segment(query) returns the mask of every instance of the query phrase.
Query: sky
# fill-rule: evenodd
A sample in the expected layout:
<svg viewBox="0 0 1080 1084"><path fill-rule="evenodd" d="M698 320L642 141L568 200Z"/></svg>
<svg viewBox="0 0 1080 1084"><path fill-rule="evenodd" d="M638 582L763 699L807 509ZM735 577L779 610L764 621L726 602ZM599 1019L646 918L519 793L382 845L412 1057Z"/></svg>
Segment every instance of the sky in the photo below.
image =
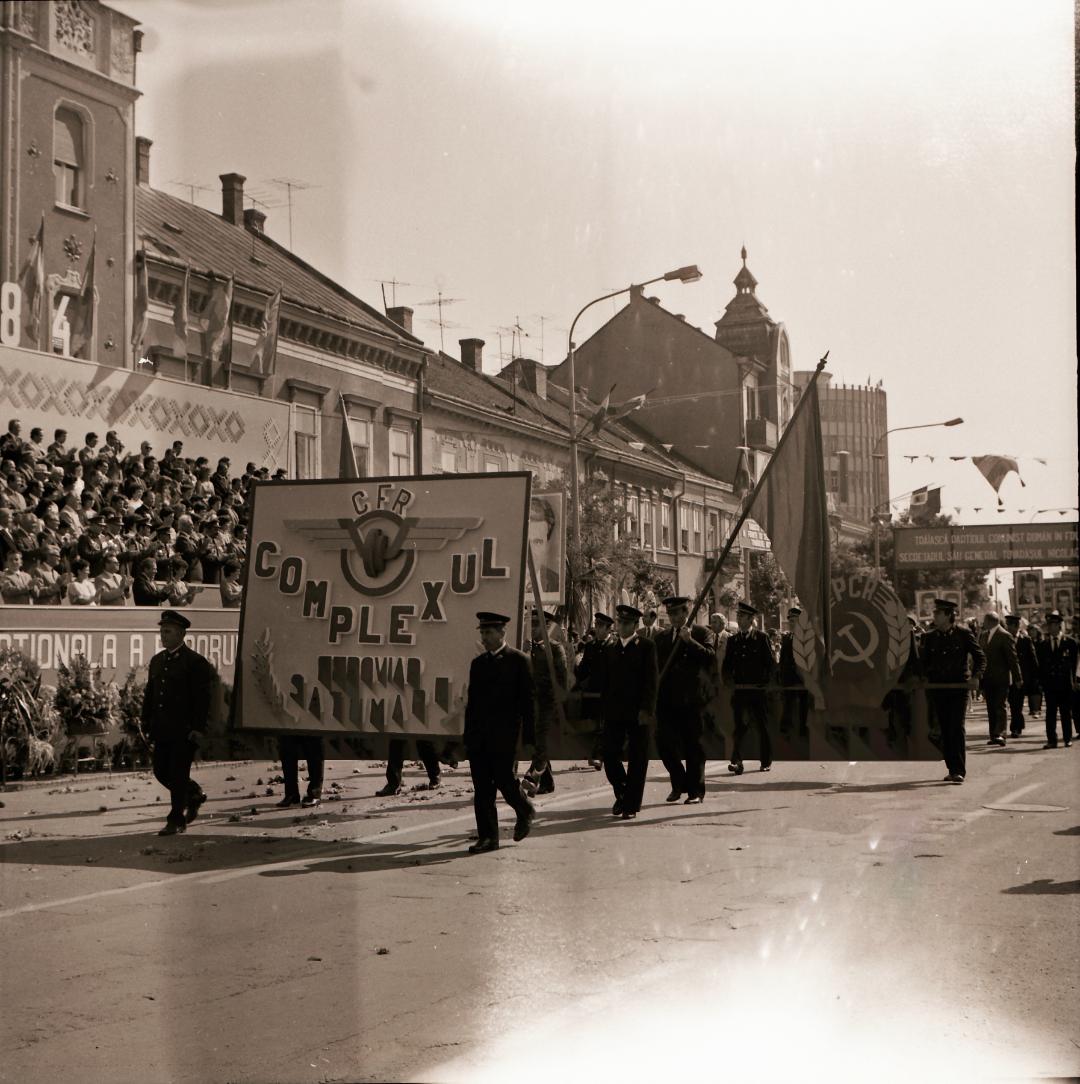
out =
<svg viewBox="0 0 1080 1084"><path fill-rule="evenodd" d="M455 357L461 337L483 338L488 372L516 353L559 362L573 315L589 300L692 262L704 272L697 284L658 284L647 292L709 334L732 296L743 244L762 300L789 332L795 368L811 368L827 350L834 382L884 384L891 428L964 417L964 425L899 433L890 438L891 497L940 483L944 510L960 523L1055 521L1077 502L1073 97L1073 9L1068 0L883 3L875 0L670 0L662 4L622 0L115 0L146 32L138 70L137 133L151 137L153 186L220 211L220 173L241 172L276 241L290 245L287 179L292 181L291 246L297 254L373 305L398 304L415 308L414 332L439 349L438 297L444 298L442 342ZM972 463L948 456L1016 455L1022 468L1001 486L1005 509ZM577 326L580 343L624 302L598 304Z"/></svg>

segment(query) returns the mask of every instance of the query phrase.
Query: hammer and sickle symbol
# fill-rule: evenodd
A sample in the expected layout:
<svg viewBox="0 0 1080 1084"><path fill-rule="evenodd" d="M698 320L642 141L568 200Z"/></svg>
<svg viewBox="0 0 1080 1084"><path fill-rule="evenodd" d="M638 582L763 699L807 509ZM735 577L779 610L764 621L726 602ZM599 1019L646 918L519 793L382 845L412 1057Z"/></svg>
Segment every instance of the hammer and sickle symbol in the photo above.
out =
<svg viewBox="0 0 1080 1084"><path fill-rule="evenodd" d="M852 647L854 654L845 654L841 648L834 649L832 656L832 664L841 661L857 664L865 662L871 669L875 668L872 657L879 644L879 635L875 624L865 615L856 612L853 616L863 623L869 634L866 644L861 643L858 637L854 633L852 624L847 624L836 633L837 639L844 638Z"/></svg>

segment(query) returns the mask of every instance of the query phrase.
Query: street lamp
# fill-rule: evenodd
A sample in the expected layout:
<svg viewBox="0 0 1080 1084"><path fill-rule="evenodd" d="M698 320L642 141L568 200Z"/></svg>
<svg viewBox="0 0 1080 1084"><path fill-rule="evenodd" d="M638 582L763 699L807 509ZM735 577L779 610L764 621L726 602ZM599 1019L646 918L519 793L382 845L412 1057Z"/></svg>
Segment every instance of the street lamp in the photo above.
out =
<svg viewBox="0 0 1080 1084"><path fill-rule="evenodd" d="M575 346L573 339L574 330L579 319L590 307L604 301L660 281L679 281L687 284L698 280L703 276L697 265L686 265L639 284L634 284L593 299L580 309L572 322L568 334L569 390L569 418L571 465L571 532L572 544L575 554L580 550L580 527L578 461L578 436L576 398Z"/></svg>
<svg viewBox="0 0 1080 1084"><path fill-rule="evenodd" d="M888 430L880 436L874 445L871 455L872 459L886 458L879 450L882 444L891 433L902 431L938 427L952 427L963 424L964 418L957 417L945 421L897 427ZM873 470L873 489L874 503L872 511L872 520L874 543L874 567L876 571L880 568L880 536L879 509L881 505L877 471Z"/></svg>

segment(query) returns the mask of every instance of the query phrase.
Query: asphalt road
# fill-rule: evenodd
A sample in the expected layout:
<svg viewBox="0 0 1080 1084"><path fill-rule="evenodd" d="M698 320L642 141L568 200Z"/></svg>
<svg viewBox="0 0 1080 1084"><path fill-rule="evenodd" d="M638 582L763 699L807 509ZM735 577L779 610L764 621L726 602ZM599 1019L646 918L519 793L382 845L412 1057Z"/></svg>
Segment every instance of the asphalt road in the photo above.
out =
<svg viewBox="0 0 1080 1084"><path fill-rule="evenodd" d="M600 774L565 763L528 839L515 845L507 808L500 851L470 858L471 794L466 766L445 775L443 787L378 800L378 766L336 761L328 774L335 798L311 812L272 808L281 792L267 763L199 767L210 801L186 835L159 840L163 791L146 775L91 776L34 784L3 794L0 812L1 1082L43 1081L74 1074L80 1081L532 1081L711 1079L1023 1079L1080 1074L1080 772L1080 746L1044 753L1037 719L1006 750L986 749L978 721L969 727L969 780L961 788L941 783L941 764L783 764L734 779L713 763L705 804L668 806L661 764L653 762L642 817L629 823L610 817L611 794ZM409 770L406 787L419 788L425 773Z"/></svg>

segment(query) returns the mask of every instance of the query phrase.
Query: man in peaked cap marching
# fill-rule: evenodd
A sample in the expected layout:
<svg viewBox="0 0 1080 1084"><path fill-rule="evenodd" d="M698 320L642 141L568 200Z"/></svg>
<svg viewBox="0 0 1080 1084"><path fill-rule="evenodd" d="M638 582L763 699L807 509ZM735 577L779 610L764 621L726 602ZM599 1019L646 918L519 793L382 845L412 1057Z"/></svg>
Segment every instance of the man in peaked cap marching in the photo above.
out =
<svg viewBox="0 0 1080 1084"><path fill-rule="evenodd" d="M725 680L737 686L732 695L732 706L734 718L734 737L729 771L737 775L743 773L742 744L751 725L756 729L759 744L760 771L771 770L771 745L767 728L767 703L765 687L773 678L776 665L767 635L753 626L758 611L749 602L741 601L737 607L736 619L739 631L730 639L724 661L723 674Z"/></svg>
<svg viewBox="0 0 1080 1084"><path fill-rule="evenodd" d="M523 840L529 833L536 809L522 793L513 771L520 734L528 745L534 742L535 708L533 677L528 656L505 643L505 630L510 617L492 612L479 612L476 617L484 651L473 660L470 669L464 727L464 738L474 790L474 807L478 836L477 842L468 849L473 854L492 851L500 847L495 793L500 792L517 815L514 836L515 841Z"/></svg>
<svg viewBox="0 0 1080 1084"><path fill-rule="evenodd" d="M209 661L185 644L184 639L191 622L183 615L173 610L165 610L160 616L159 633L163 649L151 659L141 714L143 729L153 746L152 766L155 778L170 791L171 805L166 824L158 835L167 836L183 832L194 819L206 797L200 786L189 777L195 753L206 730L215 672Z"/></svg>
<svg viewBox="0 0 1080 1084"><path fill-rule="evenodd" d="M583 694L583 710L588 718L596 716L597 730L594 736L589 765L598 771L602 768L603 736L598 701L603 682L603 663L606 647L611 640L611 631L614 623L612 618L603 612L595 612L593 623L596 637L585 645L581 659L575 669L576 686Z"/></svg>
<svg viewBox="0 0 1080 1084"><path fill-rule="evenodd" d="M1072 694L1077 678L1078 648L1077 641L1070 636L1063 634L1062 614L1055 609L1046 614L1046 633L1036 646L1040 682L1044 691L1045 705L1046 749L1057 748L1057 715L1061 718L1062 743L1067 748L1072 744Z"/></svg>
<svg viewBox="0 0 1080 1084"><path fill-rule="evenodd" d="M687 804L700 803L705 797L704 775L706 759L703 743L703 709L708 697L707 673L715 658L709 633L702 626L688 626L689 598L682 596L673 596L663 601L671 625L656 636L657 667L661 674L657 702L657 749L670 776L671 790L665 801L676 802L685 792Z"/></svg>
<svg viewBox="0 0 1080 1084"><path fill-rule="evenodd" d="M781 732L786 736L806 735L808 731L807 722L809 711L809 694L796 664L794 652L794 632L797 621L802 612L801 608L793 606L787 612L788 629L782 634L779 658L779 680L784 689L781 725Z"/></svg>
<svg viewBox="0 0 1080 1084"><path fill-rule="evenodd" d="M632 606L620 605L616 607L616 636L607 644L601 698L604 732L604 768L616 798L611 813L632 820L640 811L648 767L649 729L655 715L658 677L655 646L652 640L636 636L636 630L642 611ZM627 746L628 771L623 765L623 745Z"/></svg>

